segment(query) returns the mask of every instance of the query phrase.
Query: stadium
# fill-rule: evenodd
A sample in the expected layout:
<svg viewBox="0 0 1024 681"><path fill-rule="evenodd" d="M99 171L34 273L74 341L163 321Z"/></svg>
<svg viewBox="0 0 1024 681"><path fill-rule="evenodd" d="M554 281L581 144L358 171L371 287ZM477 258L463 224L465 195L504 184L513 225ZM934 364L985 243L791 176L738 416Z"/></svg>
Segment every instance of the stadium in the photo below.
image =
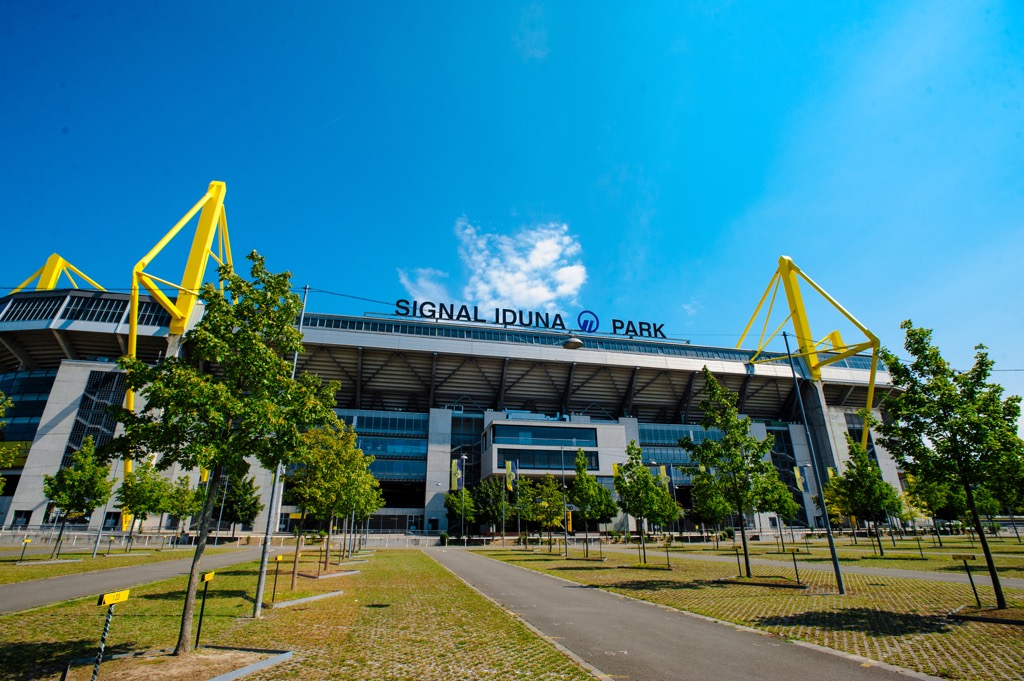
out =
<svg viewBox="0 0 1024 681"><path fill-rule="evenodd" d="M885 479L900 488L899 470L857 414L868 405L875 411L890 377L877 364L877 340L785 256L747 328L766 310L765 330L775 298L784 299L794 331L792 354L766 351L766 332L754 348L704 346L666 338L660 320L636 320L618 312L580 308L561 312L477 307L452 301L395 300L393 314L353 316L317 313L313 304L300 319L305 348L296 369L340 382L336 412L359 433L359 447L376 458L371 468L381 484L386 504L370 521L370 531L439 533L448 529L443 495L450 490L452 461L464 461L466 483L504 473L505 461L515 461L522 476L573 475L576 449L586 451L589 471L610 488L614 465L625 462L625 447L632 439L642 446L646 464L669 471L672 491L684 509L690 506L690 478L674 467L689 460L677 442L683 435L702 440L703 367L738 395L740 411L751 418L756 436L774 436L773 462L801 508L795 524L819 528L824 520L812 500L829 469L841 472L848 454L847 437L866 442ZM126 400L125 381L114 362L127 353L151 363L178 352L183 334L201 319L203 309L194 294L206 275L206 261L231 262L221 183L214 182L200 201L134 269L132 294L105 291L56 253L19 288L0 299L0 391L13 401L0 436L19 450L13 467L2 471L6 483L0 503L3 528L30 528L54 522L54 510L43 493L43 477L68 463L87 435L102 443L113 437L117 427L106 407ZM841 311L868 340L848 346L837 331L814 342L801 295L801 280ZM146 273L146 265L198 214L198 224L181 286ZM252 466L266 508L272 509L279 530L288 530L297 509L272 503L272 473ZM110 507L80 520L92 530L122 528L121 512ZM775 516L760 514L747 520L751 527L767 531L779 526ZM93 288L78 288L74 275L81 275ZM171 529L170 519L160 518L161 529ZM266 510L255 525L264 528ZM171 470L173 476L199 472Z"/></svg>

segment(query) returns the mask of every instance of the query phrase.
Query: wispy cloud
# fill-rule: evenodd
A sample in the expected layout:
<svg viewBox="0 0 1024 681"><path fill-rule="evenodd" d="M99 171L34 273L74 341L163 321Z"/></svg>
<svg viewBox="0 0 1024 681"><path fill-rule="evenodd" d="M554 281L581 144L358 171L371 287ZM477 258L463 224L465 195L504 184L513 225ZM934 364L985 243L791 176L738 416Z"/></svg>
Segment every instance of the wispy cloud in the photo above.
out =
<svg viewBox="0 0 1024 681"><path fill-rule="evenodd" d="M446 286L440 280L448 277L448 273L430 268L418 268L413 271L411 278L405 270L399 269L398 273L401 284L412 297L418 300L447 301L451 299Z"/></svg>
<svg viewBox="0 0 1024 681"><path fill-rule="evenodd" d="M463 265L469 272L469 279L462 291L463 302L484 307L507 307L560 312L567 305L575 304L581 288L587 279L587 270L580 259L581 246L565 224L551 223L524 228L512 235L485 232L463 218L456 222L455 233L459 241L458 254ZM400 281L411 296L421 299L438 301L451 300L444 282L448 274L439 270L425 268L414 270L411 277L406 271L399 270Z"/></svg>
<svg viewBox="0 0 1024 681"><path fill-rule="evenodd" d="M534 3L523 10L517 31L513 36L513 43L523 59L530 61L543 61L549 53L547 28L544 19L544 10L541 5Z"/></svg>

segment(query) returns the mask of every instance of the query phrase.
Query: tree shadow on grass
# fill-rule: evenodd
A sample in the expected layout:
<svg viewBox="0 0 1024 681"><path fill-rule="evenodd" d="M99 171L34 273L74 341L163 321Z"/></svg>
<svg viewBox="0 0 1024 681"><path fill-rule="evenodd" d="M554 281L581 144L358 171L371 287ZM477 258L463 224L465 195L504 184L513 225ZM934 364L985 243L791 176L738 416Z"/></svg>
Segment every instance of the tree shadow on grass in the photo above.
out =
<svg viewBox="0 0 1024 681"><path fill-rule="evenodd" d="M876 610L865 608L846 608L836 611L811 611L790 615L761 617L753 620L754 624L762 626L799 627L809 626L834 631L844 631L859 632L872 637L894 636L906 634L929 634L946 633L961 625L941 616L927 616Z"/></svg>
<svg viewBox="0 0 1024 681"><path fill-rule="evenodd" d="M725 588L726 585L698 580L682 581L651 579L649 580L630 580L603 584L601 588L618 589L632 591L675 590L695 590L707 588Z"/></svg>
<svg viewBox="0 0 1024 681"><path fill-rule="evenodd" d="M209 593L209 599L219 599L236 598L252 600L252 596L245 590L235 589L237 590L211 590ZM178 601L183 601L185 596L185 591L170 591L166 592L148 594L141 596L142 599L151 600ZM202 586L197 591L196 599L200 603L202 599Z"/></svg>
<svg viewBox="0 0 1024 681"><path fill-rule="evenodd" d="M0 668L3 678L15 681L25 681L62 672L70 661L96 656L98 649L98 634L96 639L82 639L71 641L22 642L0 643ZM106 646L103 656L127 653L133 649L129 642Z"/></svg>
<svg viewBox="0 0 1024 681"><path fill-rule="evenodd" d="M562 566L549 568L553 571L587 571L610 570L614 570L618 568L613 565L575 565L573 566Z"/></svg>

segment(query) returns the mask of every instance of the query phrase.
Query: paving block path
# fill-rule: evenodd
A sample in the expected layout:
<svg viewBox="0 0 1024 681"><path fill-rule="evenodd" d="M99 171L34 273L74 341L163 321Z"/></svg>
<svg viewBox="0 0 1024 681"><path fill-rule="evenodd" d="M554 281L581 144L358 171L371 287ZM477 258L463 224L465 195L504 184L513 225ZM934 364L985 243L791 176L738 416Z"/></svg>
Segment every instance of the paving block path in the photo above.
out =
<svg viewBox="0 0 1024 681"><path fill-rule="evenodd" d="M482 594L494 600L598 670L603 678L678 681L714 679L718 681L791 681L798 678L819 681L893 681L906 678L929 679L933 677L805 644L790 642L657 605L635 600L491 559L461 549L426 549L427 553Z"/></svg>

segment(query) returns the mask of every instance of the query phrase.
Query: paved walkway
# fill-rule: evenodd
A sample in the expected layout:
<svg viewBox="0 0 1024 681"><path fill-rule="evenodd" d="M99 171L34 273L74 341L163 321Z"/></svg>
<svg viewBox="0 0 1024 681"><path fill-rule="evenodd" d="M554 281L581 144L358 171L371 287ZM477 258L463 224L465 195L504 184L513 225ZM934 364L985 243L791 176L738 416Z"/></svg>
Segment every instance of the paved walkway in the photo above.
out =
<svg viewBox="0 0 1024 681"><path fill-rule="evenodd" d="M874 567L865 567L840 564L841 571L845 574L857 574L914 579L927 581L969 584L969 579L965 572L954 573ZM671 559L694 560L736 564L735 556L726 556L690 553L672 552ZM991 581L983 558L971 565L974 581L980 585L991 586ZM797 563L800 570L833 572L832 562L805 562L798 559ZM792 567L791 559L775 560L751 557L751 564L778 567ZM664 547L648 547L648 563L656 563L664 560ZM1003 587L1024 589L1024 579L1000 576L1000 582ZM629 548L622 546L605 546L603 550L619 553L638 553L635 547ZM828 551L826 547L820 555L828 557Z"/></svg>
<svg viewBox="0 0 1024 681"><path fill-rule="evenodd" d="M83 597L96 595L189 574L192 561L192 552L187 552L182 559L96 571L0 585L0 613L11 613ZM204 556L201 567L205 572L259 559L260 548L255 547L238 551ZM275 548L271 549L271 555L293 548Z"/></svg>
<svg viewBox="0 0 1024 681"><path fill-rule="evenodd" d="M488 597L514 613L597 670L603 678L672 681L705 680L728 681L813 679L817 681L892 681L909 678L928 679L934 678L802 643L792 643L671 609L624 597L498 561L456 548L425 549L426 553Z"/></svg>

